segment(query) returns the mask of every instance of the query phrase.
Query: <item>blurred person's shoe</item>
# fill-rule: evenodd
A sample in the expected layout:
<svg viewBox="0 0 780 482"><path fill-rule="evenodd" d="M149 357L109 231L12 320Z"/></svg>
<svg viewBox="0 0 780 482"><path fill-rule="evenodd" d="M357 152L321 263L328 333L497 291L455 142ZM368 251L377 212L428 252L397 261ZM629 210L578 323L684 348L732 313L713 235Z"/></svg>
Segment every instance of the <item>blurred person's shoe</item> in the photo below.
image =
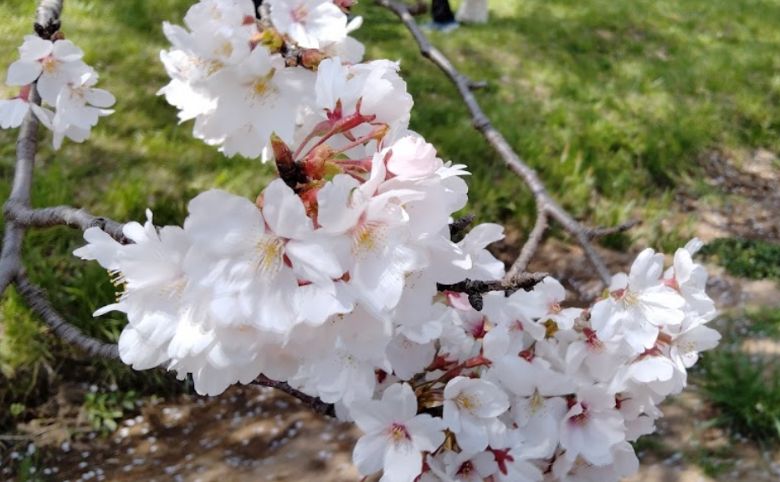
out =
<svg viewBox="0 0 780 482"><path fill-rule="evenodd" d="M423 29L428 30L437 31L443 33L448 33L459 28L459 23L455 21L449 22L432 22L425 23L422 27Z"/></svg>

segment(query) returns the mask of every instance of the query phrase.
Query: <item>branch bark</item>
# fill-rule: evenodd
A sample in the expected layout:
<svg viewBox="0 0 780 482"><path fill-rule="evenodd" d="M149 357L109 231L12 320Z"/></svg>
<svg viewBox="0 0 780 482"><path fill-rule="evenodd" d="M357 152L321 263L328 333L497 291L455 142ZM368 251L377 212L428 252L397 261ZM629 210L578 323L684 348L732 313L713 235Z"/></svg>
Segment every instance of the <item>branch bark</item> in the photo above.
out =
<svg viewBox="0 0 780 482"><path fill-rule="evenodd" d="M542 241L544 234L548 227L548 216L545 210L538 208L536 221L532 230L523 246L519 255L511 267L507 274L508 277L514 277L526 270L532 258Z"/></svg>
<svg viewBox="0 0 780 482"><path fill-rule="evenodd" d="M5 206L5 217L20 226L42 228L63 225L78 229L83 231L91 227L98 227L104 231L119 242L125 244L129 243L123 232L123 224L108 218L95 216L82 209L69 206L58 206L34 209L19 203L8 200Z"/></svg>
<svg viewBox="0 0 780 482"><path fill-rule="evenodd" d="M29 308L39 316L46 324L50 326L55 334L62 339L84 350L88 354L105 358L114 359L119 359L118 348L116 344L106 343L85 335L82 331L69 323L54 309L43 290L29 281L25 274L21 272L15 276L15 286Z"/></svg>
<svg viewBox="0 0 780 482"><path fill-rule="evenodd" d="M4 292L9 283L13 281L18 291L30 309L49 325L57 336L83 349L89 354L110 358L118 358L118 346L91 338L69 323L56 311L47 298L44 291L29 281L22 267L22 244L26 228L63 224L84 229L92 225L105 225L111 232L111 236L118 235L123 237L120 224L113 221L94 217L83 211L65 206L32 210L30 206L33 175L38 143L37 139L39 122L32 112L28 112L20 129L16 147L16 163L11 193L4 206L6 221L0 264L0 295ZM63 0L41 0L37 9L34 28L40 37L48 40L59 31ZM40 105L40 98L33 84L29 101Z"/></svg>
<svg viewBox="0 0 780 482"><path fill-rule="evenodd" d="M15 204L23 206L29 206L32 180L35 158L37 148L38 120L30 110L22 123L16 145L16 161L12 189L6 205ZM7 220L3 240L2 251L0 255L0 296L21 268L21 251L24 234L24 226L12 220ZM34 85L30 93L30 101L37 103L41 102Z"/></svg>
<svg viewBox="0 0 780 482"><path fill-rule="evenodd" d="M591 243L595 231L585 226L576 220L550 196L535 170L523 161L500 132L494 127L474 96L471 81L456 68L449 59L428 40L405 5L397 0L374 0L377 4L393 12L411 33L419 48L421 54L432 62L447 75L459 92L471 115L474 127L485 137L507 166L521 178L530 189L535 199L539 213L544 214L537 217L537 223L515 264L517 268L511 268L508 277L515 276L520 269L524 269L538 248L541 238L547 227L547 220L554 220L579 243L602 282L609 284L611 275L604 261Z"/></svg>
<svg viewBox="0 0 780 482"><path fill-rule="evenodd" d="M334 405L324 402L319 398L307 395L293 388L288 384L284 382L279 382L271 379L262 374L252 383L259 385L273 388L284 392L296 398L315 412L319 414L331 417L336 417Z"/></svg>
<svg viewBox="0 0 780 482"><path fill-rule="evenodd" d="M57 206L34 209L29 204L37 145L38 120L30 111L21 126L17 144L17 155L12 190L3 210L6 220L2 251L0 255L0 296L12 281L27 306L45 322L59 338L80 348L90 355L113 359L119 359L118 346L92 338L70 323L52 306L44 290L32 283L25 274L22 264L22 242L26 228L41 228L64 225L83 230L93 227L99 227L119 242L128 243L122 231L122 224L107 218L94 216L84 210L69 206ZM36 13L34 29L41 38L50 39L56 35L61 26L60 17L63 7L63 0L40 0ZM297 398L316 412L324 415L335 416L334 406L299 391L282 382L277 382L262 376L255 383L280 390ZM34 84L30 96L31 102L40 103Z"/></svg>
<svg viewBox="0 0 780 482"><path fill-rule="evenodd" d="M498 291L504 291L507 295L522 289L528 292L550 274L547 273L521 273L512 277L507 277L502 280L494 281L485 281L468 279L454 284L437 284L438 291L447 291L467 294L469 302L475 310L481 311L483 307L483 300L482 295L489 292Z"/></svg>

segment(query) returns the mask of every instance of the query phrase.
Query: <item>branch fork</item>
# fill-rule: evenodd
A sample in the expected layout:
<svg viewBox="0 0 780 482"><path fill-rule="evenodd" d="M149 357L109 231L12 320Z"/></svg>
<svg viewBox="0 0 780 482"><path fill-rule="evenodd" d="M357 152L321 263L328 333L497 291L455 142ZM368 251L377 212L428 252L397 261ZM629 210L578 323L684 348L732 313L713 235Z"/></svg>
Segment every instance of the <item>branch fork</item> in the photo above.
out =
<svg viewBox="0 0 780 482"><path fill-rule="evenodd" d="M489 282L469 280L450 285L440 285L439 290L466 293L475 309L481 309L482 294L492 291L514 292L520 289L530 290L545 277L547 273L525 273L528 263L539 248L550 221L555 221L578 241L602 281L607 284L611 276L604 262L591 243L593 238L626 231L638 223L632 221L615 227L592 229L580 224L550 196L535 171L524 162L483 112L472 91L487 86L482 82L475 82L459 72L443 53L431 45L404 4L396 0L375 0L377 4L394 12L413 35L423 55L439 67L453 82L470 111L474 127L481 132L509 168L525 182L533 194L537 205L537 221L518 257L503 280ZM12 282L26 304L62 339L79 347L89 355L118 359L120 354L117 345L100 341L87 335L67 321L51 304L44 291L29 280L22 263L22 243L26 229L59 226L68 226L82 231L92 227L99 227L119 242L129 243L122 231L123 224L107 218L95 216L82 209L69 206L32 208L30 197L34 165L37 148L38 120L30 111L21 126L16 146L16 160L12 191L3 209L6 222L0 261L0 296ZM60 29L63 0L40 0L33 29L43 39L57 38ZM317 413L335 416L334 406L299 391L287 384L261 376L254 383L280 390L300 400ZM452 236L461 235L473 218L468 216L451 225ZM30 92L29 102L41 103L34 84Z"/></svg>

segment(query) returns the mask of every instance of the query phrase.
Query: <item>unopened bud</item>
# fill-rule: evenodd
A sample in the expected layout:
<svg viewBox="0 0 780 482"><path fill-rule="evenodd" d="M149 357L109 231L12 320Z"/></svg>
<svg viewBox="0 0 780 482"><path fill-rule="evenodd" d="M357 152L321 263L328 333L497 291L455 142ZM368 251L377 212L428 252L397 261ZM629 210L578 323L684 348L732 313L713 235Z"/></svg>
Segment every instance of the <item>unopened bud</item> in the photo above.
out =
<svg viewBox="0 0 780 482"><path fill-rule="evenodd" d="M316 69L325 57L323 53L316 49L303 49L299 54L300 61L300 65L306 68L314 70Z"/></svg>
<svg viewBox="0 0 780 482"><path fill-rule="evenodd" d="M305 174L299 165L295 162L292 152L286 144L278 135L272 133L271 140L271 144L274 154L276 166L280 177L287 185L296 190L300 184L306 184L307 179Z"/></svg>

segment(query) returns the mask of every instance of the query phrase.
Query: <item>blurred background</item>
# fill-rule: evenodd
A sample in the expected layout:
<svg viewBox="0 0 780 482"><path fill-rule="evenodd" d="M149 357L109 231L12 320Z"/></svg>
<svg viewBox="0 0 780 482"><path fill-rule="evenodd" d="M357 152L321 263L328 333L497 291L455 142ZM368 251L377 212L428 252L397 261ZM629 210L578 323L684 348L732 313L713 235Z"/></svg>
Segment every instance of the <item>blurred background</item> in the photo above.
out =
<svg viewBox="0 0 780 482"><path fill-rule="evenodd" d="M780 2L773 0L490 0L490 21L430 37L469 77L489 83L477 95L488 115L526 161L537 169L553 195L578 218L594 225L611 225L634 218L644 222L629 233L603 239L600 248L614 271L627 270L633 254L647 245L671 253L694 235L707 242L702 254L712 274L710 289L723 314L714 324L725 335L721 347L705 355L690 377L690 390L666 402L658 433L636 443L644 467L634 481L780 481L780 190ZM254 480L327 481L358 480L348 461L355 434L349 428L310 415L292 400L258 387L234 387L219 398L197 397L190 386L160 371L137 373L118 363L90 359L54 338L9 288L0 305L0 480ZM157 54L168 45L161 33L161 21L180 22L191 0L67 0L62 31L86 51L86 60L101 73L101 86L117 95L116 113L102 121L85 146L67 142L59 152L51 152L49 136L42 143L34 185L34 205L74 204L118 220L142 219L147 206L154 211L156 224L180 224L189 199L211 186L254 197L272 174L272 167L239 157L228 159L191 136L191 124L177 125L175 110L154 93L168 81ZM534 207L527 188L504 167L472 125L456 91L439 71L419 55L411 38L393 15L365 0L355 9L366 21L355 36L367 45L367 58L397 58L416 102L411 126L438 147L442 158L469 165L470 207L477 220L501 222L507 226L507 240L494 248L499 256L510 262L534 221ZM93 336L115 341L125 322L115 314L92 319L92 311L114 300L114 289L101 267L77 261L70 253L82 243L79 232L60 228L31 232L26 238L25 259L32 280L49 290L53 303L67 318ZM550 272L564 282L576 303L578 289L594 278L579 249L555 229L531 268ZM34 0L1 0L0 7L0 66L8 66L32 23ZM0 131L0 198L7 198L14 160L15 131ZM2 98L17 93L0 85Z"/></svg>

